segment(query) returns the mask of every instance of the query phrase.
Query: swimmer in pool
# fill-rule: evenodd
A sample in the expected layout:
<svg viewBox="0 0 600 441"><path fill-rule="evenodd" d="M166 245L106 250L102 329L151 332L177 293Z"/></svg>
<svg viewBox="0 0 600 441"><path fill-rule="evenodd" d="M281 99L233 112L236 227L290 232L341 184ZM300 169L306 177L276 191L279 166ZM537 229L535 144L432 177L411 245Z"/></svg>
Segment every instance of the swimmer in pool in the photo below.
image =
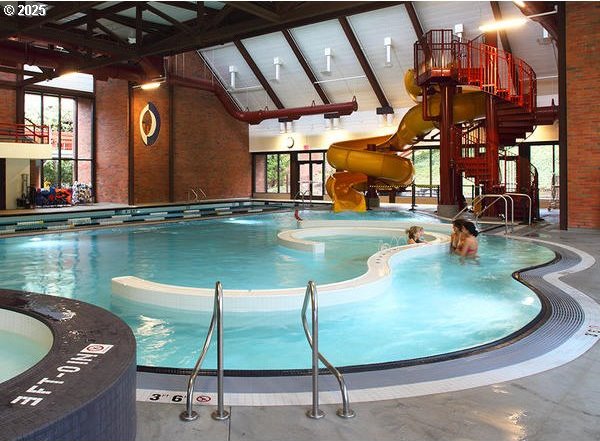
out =
<svg viewBox="0 0 600 441"><path fill-rule="evenodd" d="M458 247L457 252L461 257L466 258L473 258L477 257L478 245L477 236L478 232L474 224L470 221L466 221L463 225L461 229L461 240Z"/></svg>

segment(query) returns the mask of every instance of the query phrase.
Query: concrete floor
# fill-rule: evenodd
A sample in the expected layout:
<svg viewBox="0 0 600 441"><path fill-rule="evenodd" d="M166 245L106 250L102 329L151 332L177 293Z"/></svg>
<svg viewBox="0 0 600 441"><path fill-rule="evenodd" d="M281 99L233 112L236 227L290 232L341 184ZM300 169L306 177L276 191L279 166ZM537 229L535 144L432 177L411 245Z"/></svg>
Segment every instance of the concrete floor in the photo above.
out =
<svg viewBox="0 0 600 441"><path fill-rule="evenodd" d="M306 440L360 440L427 441L431 440L464 441L600 441L600 345L596 345L578 359L558 368L518 380L456 392L432 395L414 398L351 404L357 415L353 420L343 420L335 415L336 406L324 405L320 407L328 414L323 420L311 420L305 416L306 406L254 407L228 407L232 418L225 422L214 421L209 417L214 407L200 407L200 419L186 424L178 419L183 405L138 402L138 441L258 440L262 441L277 440L295 441ZM559 231L555 224L547 223L537 228L541 238L576 247L593 255L597 262L586 271L564 277L562 280L600 302L600 230L579 230ZM555 211L547 220L555 220Z"/></svg>

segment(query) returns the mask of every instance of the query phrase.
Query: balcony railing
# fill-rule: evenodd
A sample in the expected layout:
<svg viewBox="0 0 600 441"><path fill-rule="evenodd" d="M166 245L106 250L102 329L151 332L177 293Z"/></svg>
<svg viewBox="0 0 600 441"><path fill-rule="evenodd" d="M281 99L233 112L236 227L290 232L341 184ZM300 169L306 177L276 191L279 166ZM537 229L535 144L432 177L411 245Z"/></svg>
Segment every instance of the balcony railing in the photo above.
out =
<svg viewBox="0 0 600 441"><path fill-rule="evenodd" d="M536 76L532 68L525 62L509 53L476 40L463 42L453 35L452 30L431 30L415 43L415 70L417 74L417 83L422 86L432 83L453 81L459 84L475 86L484 91L524 108L530 112L534 112L536 107Z"/></svg>
<svg viewBox="0 0 600 441"><path fill-rule="evenodd" d="M0 122L0 142L31 143L48 144L50 138L49 127L45 125L39 125L32 123L23 124L5 123Z"/></svg>

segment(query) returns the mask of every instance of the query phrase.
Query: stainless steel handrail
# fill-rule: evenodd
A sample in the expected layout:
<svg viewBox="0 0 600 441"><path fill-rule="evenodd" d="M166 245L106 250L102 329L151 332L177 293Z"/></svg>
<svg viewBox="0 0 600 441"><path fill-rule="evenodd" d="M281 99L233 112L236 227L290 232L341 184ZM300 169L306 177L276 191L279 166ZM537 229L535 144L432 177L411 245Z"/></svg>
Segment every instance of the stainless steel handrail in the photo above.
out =
<svg viewBox="0 0 600 441"><path fill-rule="evenodd" d="M532 199L528 194L522 193L509 192L504 194L504 195L509 196L514 196L525 197L528 199L529 205L529 210L528 225L531 225L532 221ZM514 211L513 213L513 223L514 221ZM513 204L513 209L514 207L514 202Z"/></svg>
<svg viewBox="0 0 600 441"><path fill-rule="evenodd" d="M475 215L475 222L477 223L480 216L489 208L494 205L497 201L501 199L504 201L505 209L505 215L504 219L505 229L505 234L508 234L508 207L507 196L498 194L482 194L484 195L479 195L474 198L471 204L474 205L478 202L480 202L487 198L494 198L491 204L485 207L479 213ZM469 207L467 206L457 213L451 220L456 220L462 213L466 211ZM514 202L513 204L513 211L512 213L511 226L514 222ZM512 203L512 197L511 200Z"/></svg>
<svg viewBox="0 0 600 441"><path fill-rule="evenodd" d="M190 187L187 192L187 196L188 202L190 199L190 194L191 192L194 196L194 202L198 202L201 198L200 199L200 194L202 195L204 199L208 199L206 194L201 187L193 188L195 187Z"/></svg>
<svg viewBox="0 0 600 441"><path fill-rule="evenodd" d="M512 234L514 231L514 208L515 204L514 203L514 199L507 193L505 193L501 195L504 197L505 197L507 201L510 200L511 210L511 223L510 228Z"/></svg>
<svg viewBox="0 0 600 441"><path fill-rule="evenodd" d="M325 416L324 412L320 410L318 406L319 400L318 380L319 372L318 362L321 361L336 378L340 387L342 398L342 407L337 410L337 415L343 418L353 418L355 413L349 406L349 400L348 393L343 376L318 350L318 298L316 286L313 281L309 281L307 287L301 314L304 331L309 344L312 350L312 387L313 391L312 408L305 413L310 418L319 419ZM311 303L312 319L312 337L309 330L306 315L309 298Z"/></svg>
<svg viewBox="0 0 600 441"><path fill-rule="evenodd" d="M489 208L493 206L498 200L504 200L505 210L504 222L505 226L505 234L508 234L508 204L507 199L505 196L497 194L485 194L480 196L482 201L486 198L494 198L492 203L483 208L476 217L476 222L482 214ZM511 223L515 221L511 220Z"/></svg>
<svg viewBox="0 0 600 441"><path fill-rule="evenodd" d="M295 196L294 199L296 200L300 197L302 202L301 203L301 208L305 209L305 198L308 193L310 198L310 189L308 189L304 191L298 191ZM310 200L310 204L312 204L312 197Z"/></svg>
<svg viewBox="0 0 600 441"><path fill-rule="evenodd" d="M193 369L188 381L186 401L186 409L180 415L180 419L184 421L192 421L198 418L198 413L192 410L194 387L195 381L209 348L213 332L216 324L217 330L217 410L212 413L212 418L216 420L225 420L229 418L229 413L224 410L223 397L223 378L224 374L223 363L223 306L223 294L221 282L216 282L215 288L213 312L205 341L200 355Z"/></svg>

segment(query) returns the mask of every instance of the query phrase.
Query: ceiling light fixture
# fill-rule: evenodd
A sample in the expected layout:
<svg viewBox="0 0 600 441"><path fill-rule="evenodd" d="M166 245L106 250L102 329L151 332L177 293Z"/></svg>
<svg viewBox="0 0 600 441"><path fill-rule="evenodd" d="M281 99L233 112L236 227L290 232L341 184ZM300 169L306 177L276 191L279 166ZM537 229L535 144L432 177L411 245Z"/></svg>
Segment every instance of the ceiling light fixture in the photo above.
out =
<svg viewBox="0 0 600 441"><path fill-rule="evenodd" d="M391 52L392 41L391 37L386 37L384 38L385 56L385 67L392 67Z"/></svg>
<svg viewBox="0 0 600 441"><path fill-rule="evenodd" d="M230 87L233 89L237 88L236 87L236 74L238 71L238 70L235 65L231 65L229 66L230 80Z"/></svg>
<svg viewBox="0 0 600 441"><path fill-rule="evenodd" d="M325 61L325 69L321 72L323 73L327 73L327 74L331 73L331 62L332 52L331 48L326 48L324 49Z"/></svg>
<svg viewBox="0 0 600 441"><path fill-rule="evenodd" d="M524 25L530 19L543 16L556 14L558 10L556 4L552 11L551 11L530 15L523 17L509 19L503 20L487 23L479 27L480 32L488 32L507 29L511 28L515 28Z"/></svg>
<svg viewBox="0 0 600 441"><path fill-rule="evenodd" d="M274 57L273 62L273 63L275 66L275 76L274 80L277 81L281 80L280 79L280 68L282 64L282 62L280 58L278 57Z"/></svg>
<svg viewBox="0 0 600 441"><path fill-rule="evenodd" d="M502 20L493 22L487 23L479 27L480 32L490 32L499 30L508 29L519 27L527 23L527 18L523 17L522 18L518 18Z"/></svg>
<svg viewBox="0 0 600 441"><path fill-rule="evenodd" d="M520 0L513 0L513 3L519 7L521 8L525 8L526 6L524 1Z"/></svg>
<svg viewBox="0 0 600 441"><path fill-rule="evenodd" d="M161 83L157 81L152 81L154 82L149 82L141 85L140 88L144 90L151 90L159 88L161 85Z"/></svg>

